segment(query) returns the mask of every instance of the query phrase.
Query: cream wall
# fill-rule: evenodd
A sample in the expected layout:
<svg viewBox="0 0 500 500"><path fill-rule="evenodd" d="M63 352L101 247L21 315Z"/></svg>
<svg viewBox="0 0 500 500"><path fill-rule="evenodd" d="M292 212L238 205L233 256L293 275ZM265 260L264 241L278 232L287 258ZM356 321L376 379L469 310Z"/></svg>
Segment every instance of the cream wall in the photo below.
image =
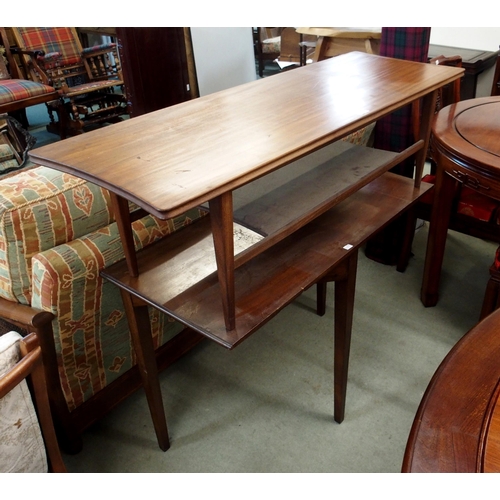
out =
<svg viewBox="0 0 500 500"><path fill-rule="evenodd" d="M435 44L494 51L498 50L500 43L500 27L484 27L480 28L462 27L433 27L431 30L431 43Z"/></svg>
<svg viewBox="0 0 500 500"><path fill-rule="evenodd" d="M256 75L252 33L252 29L248 27L191 27L191 34L200 96L205 95L251 81L256 79Z"/></svg>
<svg viewBox="0 0 500 500"><path fill-rule="evenodd" d="M499 50L500 40L500 27L433 27L431 31L430 43L434 44L474 49L491 51L495 51ZM479 97L490 95L494 69L493 67L480 75L477 82L476 96Z"/></svg>

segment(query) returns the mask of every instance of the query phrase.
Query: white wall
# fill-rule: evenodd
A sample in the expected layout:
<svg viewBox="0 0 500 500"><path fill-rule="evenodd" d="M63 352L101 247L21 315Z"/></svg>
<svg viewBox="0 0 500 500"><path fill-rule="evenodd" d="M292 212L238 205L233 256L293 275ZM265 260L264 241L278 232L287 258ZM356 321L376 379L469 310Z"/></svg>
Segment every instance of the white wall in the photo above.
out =
<svg viewBox="0 0 500 500"><path fill-rule="evenodd" d="M252 31L251 27L240 28L236 27L191 27L191 32L196 69L200 94L201 96L255 80L256 76Z"/></svg>
<svg viewBox="0 0 500 500"><path fill-rule="evenodd" d="M495 51L499 49L500 41L500 27L484 27L480 28L460 27L432 27L430 42L434 44L451 46L491 51Z"/></svg>

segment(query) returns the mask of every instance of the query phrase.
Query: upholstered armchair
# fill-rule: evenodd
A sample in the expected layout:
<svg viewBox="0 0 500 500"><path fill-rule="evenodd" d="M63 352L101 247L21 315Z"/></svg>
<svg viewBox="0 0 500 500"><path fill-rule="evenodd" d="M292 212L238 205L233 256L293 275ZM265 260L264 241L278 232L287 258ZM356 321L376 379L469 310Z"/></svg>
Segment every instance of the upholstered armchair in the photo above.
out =
<svg viewBox="0 0 500 500"><path fill-rule="evenodd" d="M109 192L83 180L42 166L34 166L0 178L0 314L3 307L23 305L52 314L51 330L38 335L43 355L51 405L62 448L69 452L77 452L82 447L82 432L141 386L126 318L119 290L101 278L100 270L124 258L121 242L112 211ZM202 337L152 309L151 321L159 368L163 369L200 341ZM203 210L195 209L174 219L162 221L148 215L140 218L132 224L137 249L147 246L205 215Z"/></svg>

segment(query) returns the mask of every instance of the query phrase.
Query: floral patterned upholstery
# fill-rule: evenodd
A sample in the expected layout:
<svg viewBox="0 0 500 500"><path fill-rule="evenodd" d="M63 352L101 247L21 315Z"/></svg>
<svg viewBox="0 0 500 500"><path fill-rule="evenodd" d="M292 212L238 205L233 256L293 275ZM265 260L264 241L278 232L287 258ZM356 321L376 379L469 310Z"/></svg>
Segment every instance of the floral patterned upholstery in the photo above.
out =
<svg viewBox="0 0 500 500"><path fill-rule="evenodd" d="M52 312L56 317L53 324L57 363L62 390L70 412L127 371L135 363L130 336L119 290L108 282L103 282L99 274L100 269L124 258L122 246L111 209L109 193L104 189L73 176L40 165L0 179L0 296L5 299ZM133 223L136 248L141 248L207 214L202 209L193 209L188 213L164 222L149 215ZM162 345L182 329L180 324L152 311L153 332L156 346Z"/></svg>

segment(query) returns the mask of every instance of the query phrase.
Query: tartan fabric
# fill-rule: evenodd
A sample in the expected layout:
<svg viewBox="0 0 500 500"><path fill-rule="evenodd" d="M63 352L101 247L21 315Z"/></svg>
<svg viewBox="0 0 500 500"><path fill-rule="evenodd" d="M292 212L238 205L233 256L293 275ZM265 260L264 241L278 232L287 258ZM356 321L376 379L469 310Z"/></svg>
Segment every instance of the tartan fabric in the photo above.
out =
<svg viewBox="0 0 500 500"><path fill-rule="evenodd" d="M429 41L431 28L419 27L382 27L380 55L419 62L426 62L428 58ZM377 121L374 139L374 147L380 149L399 152L410 146L413 140L411 106L407 106ZM408 177L413 177L413 160L411 159L392 170Z"/></svg>
<svg viewBox="0 0 500 500"><path fill-rule="evenodd" d="M79 46L73 35L71 29L66 27L49 28L31 27L23 27L18 29L23 39L24 45L31 50L42 50L46 53L59 52L61 55L61 64L68 65L79 63L81 60L81 55Z"/></svg>
<svg viewBox="0 0 500 500"><path fill-rule="evenodd" d="M103 51L109 51L113 50L116 46L116 44L114 43L104 43L106 44L95 45L91 47L85 48L83 50L82 54L86 56L92 55L93 53Z"/></svg>
<svg viewBox="0 0 500 500"><path fill-rule="evenodd" d="M0 104L7 104L15 101L19 101L54 92L53 88L44 84L27 80L9 79L11 80L2 80L0 83Z"/></svg>
<svg viewBox="0 0 500 500"><path fill-rule="evenodd" d="M497 217L499 210L499 202L482 194L467 186L461 185L457 202L457 213L475 218L482 221L499 224L500 222ZM433 204L433 190L426 192L421 199L421 203L429 204ZM436 175L428 174L421 179L424 182L435 184Z"/></svg>

